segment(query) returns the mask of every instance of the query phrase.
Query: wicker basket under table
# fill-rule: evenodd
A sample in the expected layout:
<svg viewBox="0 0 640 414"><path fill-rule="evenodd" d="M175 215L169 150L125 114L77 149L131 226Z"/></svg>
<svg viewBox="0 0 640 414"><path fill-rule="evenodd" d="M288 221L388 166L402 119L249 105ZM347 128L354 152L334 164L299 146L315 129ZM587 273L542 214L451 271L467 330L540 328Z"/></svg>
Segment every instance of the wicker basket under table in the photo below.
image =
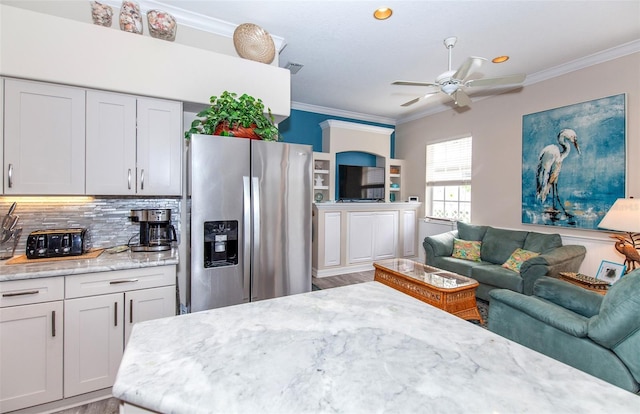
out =
<svg viewBox="0 0 640 414"><path fill-rule="evenodd" d="M392 259L374 263L375 273L374 280L393 288L463 319L483 321L477 307L475 291L479 284L473 279L440 269L405 259Z"/></svg>

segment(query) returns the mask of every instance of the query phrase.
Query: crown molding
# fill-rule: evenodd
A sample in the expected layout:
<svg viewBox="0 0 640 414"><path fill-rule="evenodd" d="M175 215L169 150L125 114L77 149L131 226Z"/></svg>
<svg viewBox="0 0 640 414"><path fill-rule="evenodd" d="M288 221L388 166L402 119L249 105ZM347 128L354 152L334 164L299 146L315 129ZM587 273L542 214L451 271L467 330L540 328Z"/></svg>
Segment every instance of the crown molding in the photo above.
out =
<svg viewBox="0 0 640 414"><path fill-rule="evenodd" d="M175 18L179 25L187 26L199 30L230 38L233 38L234 31L238 25L212 17L193 12L157 1L153 0L136 0L140 7L141 12L145 14L150 10L156 9L164 11L170 14ZM279 54L286 45L285 39L270 33ZM122 0L101 0L101 2L117 9L122 5Z"/></svg>
<svg viewBox="0 0 640 414"><path fill-rule="evenodd" d="M378 116L343 110L308 104L292 101L291 105L291 109L322 114L326 115L335 116L352 119L389 125L396 125L396 119Z"/></svg>
<svg viewBox="0 0 640 414"><path fill-rule="evenodd" d="M522 86L531 85L573 72L579 70L615 59L623 57L631 54L640 52L640 38L633 41L596 53L563 64L528 75ZM396 124L402 124L452 109L441 105L428 109L396 120ZM490 98L492 96L490 96L474 99L474 102Z"/></svg>
<svg viewBox="0 0 640 414"><path fill-rule="evenodd" d="M356 123L345 121L328 119L320 123L321 129L323 130L327 128L338 128L355 130L359 131L363 131L380 134L390 135L394 132L393 128L380 127L371 125Z"/></svg>

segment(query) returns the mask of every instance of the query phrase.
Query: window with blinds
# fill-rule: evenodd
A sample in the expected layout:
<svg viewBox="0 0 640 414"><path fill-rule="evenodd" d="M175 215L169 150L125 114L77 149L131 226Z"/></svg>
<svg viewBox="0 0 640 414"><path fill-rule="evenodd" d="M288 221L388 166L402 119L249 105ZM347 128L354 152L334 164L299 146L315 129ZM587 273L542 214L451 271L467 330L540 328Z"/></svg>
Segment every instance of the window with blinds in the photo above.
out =
<svg viewBox="0 0 640 414"><path fill-rule="evenodd" d="M426 188L425 199L428 207L427 216L434 218L442 218L470 222L471 184L472 136L458 139L427 145L426 152Z"/></svg>

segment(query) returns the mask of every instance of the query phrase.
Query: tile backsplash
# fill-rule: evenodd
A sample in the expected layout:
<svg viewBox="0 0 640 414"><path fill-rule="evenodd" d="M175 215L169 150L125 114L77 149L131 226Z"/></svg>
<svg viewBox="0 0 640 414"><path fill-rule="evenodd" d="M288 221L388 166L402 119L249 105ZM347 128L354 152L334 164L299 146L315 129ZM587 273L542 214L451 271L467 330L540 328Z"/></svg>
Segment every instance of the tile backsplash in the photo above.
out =
<svg viewBox="0 0 640 414"><path fill-rule="evenodd" d="M182 227L180 221L181 198L105 198L83 197L18 197L2 196L0 200L0 219L7 213L12 203L16 200L17 206L13 214L20 216L17 226L24 228L15 253L24 255L26 239L31 231L43 229L81 228L87 228L90 236L91 247L100 248L106 248L118 245L127 244L131 238L139 234L139 223L135 223L129 220L130 210L134 209L153 208L171 209L171 221L175 228L179 242Z"/></svg>

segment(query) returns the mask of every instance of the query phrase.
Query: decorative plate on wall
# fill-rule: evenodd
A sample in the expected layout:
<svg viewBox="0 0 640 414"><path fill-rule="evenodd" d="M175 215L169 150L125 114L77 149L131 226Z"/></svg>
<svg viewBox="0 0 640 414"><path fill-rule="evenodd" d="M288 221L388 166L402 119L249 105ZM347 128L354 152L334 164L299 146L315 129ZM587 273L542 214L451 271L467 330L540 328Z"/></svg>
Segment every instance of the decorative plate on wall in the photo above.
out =
<svg viewBox="0 0 640 414"><path fill-rule="evenodd" d="M269 64L272 62L275 56L275 46L270 34L258 25L250 23L243 23L236 28L234 32L233 39L235 48L239 56L243 58Z"/></svg>

